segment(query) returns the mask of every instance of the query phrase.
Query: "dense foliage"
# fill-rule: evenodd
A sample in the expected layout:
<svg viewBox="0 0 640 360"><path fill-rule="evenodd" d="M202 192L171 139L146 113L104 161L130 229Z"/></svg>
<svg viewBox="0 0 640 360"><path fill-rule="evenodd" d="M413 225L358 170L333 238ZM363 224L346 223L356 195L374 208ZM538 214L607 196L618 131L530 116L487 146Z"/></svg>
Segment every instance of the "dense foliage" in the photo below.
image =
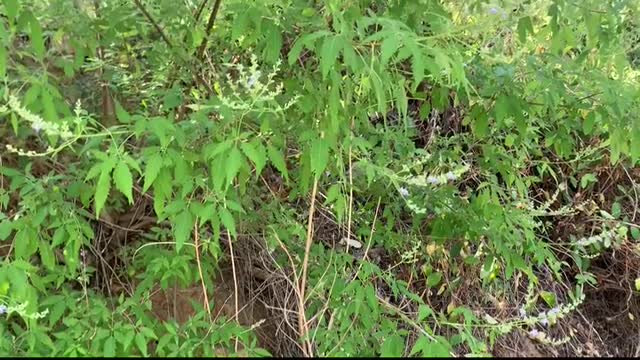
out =
<svg viewBox="0 0 640 360"><path fill-rule="evenodd" d="M640 221L636 217L634 173L640 160L640 37L638 3L632 0L471 0L263 0L2 0L0 4L0 254L0 355L40 356L205 356L222 355L409 356L487 355L503 335L522 331L536 341L553 346L569 340L551 337L551 328L582 305L586 288L598 285L590 264L601 252L634 244L640 237ZM172 297L185 288L202 290L188 302L196 311L180 320L174 304L168 319L158 315L154 295L163 290ZM243 317L242 304L262 304L262 316ZM614 169L626 175L609 190L601 185ZM219 291L229 288L227 306Z"/></svg>

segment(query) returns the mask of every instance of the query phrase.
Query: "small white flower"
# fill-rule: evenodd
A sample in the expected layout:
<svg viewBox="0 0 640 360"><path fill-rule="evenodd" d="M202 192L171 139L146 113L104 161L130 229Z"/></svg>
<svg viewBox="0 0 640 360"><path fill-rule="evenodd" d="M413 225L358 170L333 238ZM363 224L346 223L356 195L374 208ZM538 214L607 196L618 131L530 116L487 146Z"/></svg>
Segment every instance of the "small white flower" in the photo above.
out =
<svg viewBox="0 0 640 360"><path fill-rule="evenodd" d="M532 329L529 333L529 335L530 337L535 339L536 338L540 336L540 332L536 329Z"/></svg>
<svg viewBox="0 0 640 360"><path fill-rule="evenodd" d="M456 180L457 178L457 177L453 172L449 172L445 175L447 179L447 180L452 181Z"/></svg>
<svg viewBox="0 0 640 360"><path fill-rule="evenodd" d="M433 176L428 176L426 179L427 182L433 185L436 185L440 183L440 181L437 177Z"/></svg>
<svg viewBox="0 0 640 360"><path fill-rule="evenodd" d="M250 88L254 86L261 74L261 73L262 72L258 71L250 77L247 82L247 87Z"/></svg>
<svg viewBox="0 0 640 360"><path fill-rule="evenodd" d="M492 7L488 10L489 14L493 15L497 14L499 10L498 9L497 7Z"/></svg>
<svg viewBox="0 0 640 360"><path fill-rule="evenodd" d="M546 317L544 318L539 321L541 325L545 326L545 328L548 324L548 320Z"/></svg>
<svg viewBox="0 0 640 360"><path fill-rule="evenodd" d="M527 316L526 311L522 306L520 309L519 307L519 316L524 319Z"/></svg>
<svg viewBox="0 0 640 360"><path fill-rule="evenodd" d="M407 197L409 196L409 191L404 187L402 187L398 189L399 192L401 196L406 198Z"/></svg>
<svg viewBox="0 0 640 360"><path fill-rule="evenodd" d="M38 121L34 122L31 125L32 128L35 132L37 134L44 128L44 124L42 122Z"/></svg>
<svg viewBox="0 0 640 360"><path fill-rule="evenodd" d="M555 307L553 308L547 312L547 317L550 317L558 315L560 312L560 311L559 307Z"/></svg>

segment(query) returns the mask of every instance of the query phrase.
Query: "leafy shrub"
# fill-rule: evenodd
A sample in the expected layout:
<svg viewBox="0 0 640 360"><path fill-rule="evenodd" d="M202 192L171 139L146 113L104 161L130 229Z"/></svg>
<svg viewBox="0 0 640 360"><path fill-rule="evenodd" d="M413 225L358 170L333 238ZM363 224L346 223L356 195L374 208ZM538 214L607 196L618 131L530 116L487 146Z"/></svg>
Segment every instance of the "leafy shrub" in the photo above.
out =
<svg viewBox="0 0 640 360"><path fill-rule="evenodd" d="M521 328L543 343L560 344L543 332L584 302L584 287L595 282L588 265L595 252L624 243L639 229L635 219L624 219L620 205L613 215L578 199L576 194L598 180L589 169L611 164L633 169L640 159L639 87L634 44L636 3L631 1L470 1L276 1L216 0L203 2L3 0L0 55L1 92L0 223L3 263L0 269L0 353L36 356L152 356L276 355L375 356L488 354L499 337ZM203 301L192 300L195 315L182 323L155 316L151 296L175 288L202 288ZM549 235L563 216L596 214L608 214L595 226L560 240ZM225 286L215 275L231 263L234 311L229 318L212 314L219 302L212 294ZM242 323L239 301L245 295L267 304L267 317ZM511 311L483 312L477 302L492 298L508 299ZM268 341L256 335L271 325L278 329ZM472 288L480 290L481 300L457 296ZM256 283L258 267L270 273ZM564 283L563 292L548 284Z"/></svg>

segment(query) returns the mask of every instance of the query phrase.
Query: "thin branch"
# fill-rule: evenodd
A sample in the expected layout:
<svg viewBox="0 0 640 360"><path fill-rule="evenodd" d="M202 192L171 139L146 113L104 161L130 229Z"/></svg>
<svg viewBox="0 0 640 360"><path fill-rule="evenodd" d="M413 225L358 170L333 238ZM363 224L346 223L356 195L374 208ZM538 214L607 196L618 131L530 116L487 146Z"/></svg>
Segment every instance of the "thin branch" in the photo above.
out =
<svg viewBox="0 0 640 360"><path fill-rule="evenodd" d="M212 29L216 19L220 5L222 0L216 0L212 11L209 17L205 33L205 38L199 48L197 54L197 58L201 60L203 57L204 53L208 40L211 30Z"/></svg>
<svg viewBox="0 0 640 360"><path fill-rule="evenodd" d="M212 321L212 316L208 298L207 289L204 280L200 257L199 244L199 238L198 223L196 218L194 225L194 236L195 248L196 258L201 284L204 297L204 302L205 308L209 317L210 321Z"/></svg>
<svg viewBox="0 0 640 360"><path fill-rule="evenodd" d="M300 328L304 331L303 337L307 335L308 333L305 311L305 294L307 270L310 251L313 235L313 218L315 210L315 203L318 185L317 175L314 180L311 197L311 203L309 211L306 243L300 287L300 294L299 315L298 320L300 324ZM313 349L309 340L307 339L306 343L307 347L307 353L309 357L313 357Z"/></svg>
<svg viewBox="0 0 640 360"><path fill-rule="evenodd" d="M143 14L147 19L155 28L162 38L167 44L169 48L173 48L173 45L169 39L159 25L147 11L139 0L133 0L133 1L136 6Z"/></svg>
<svg viewBox="0 0 640 360"><path fill-rule="evenodd" d="M234 307L235 311L234 316L236 322L240 323L239 314L238 287L236 271L234 254L233 247L233 240L230 235L229 231L227 229L227 237L229 240L228 244L229 246L229 250L231 259L232 271L234 287ZM239 340L237 336L235 339L235 346L234 348L237 353L239 349Z"/></svg>
<svg viewBox="0 0 640 360"><path fill-rule="evenodd" d="M203 10L205 6L208 2L208 0L203 0L198 9L197 10L196 14L194 16L195 22L196 24L199 20Z"/></svg>

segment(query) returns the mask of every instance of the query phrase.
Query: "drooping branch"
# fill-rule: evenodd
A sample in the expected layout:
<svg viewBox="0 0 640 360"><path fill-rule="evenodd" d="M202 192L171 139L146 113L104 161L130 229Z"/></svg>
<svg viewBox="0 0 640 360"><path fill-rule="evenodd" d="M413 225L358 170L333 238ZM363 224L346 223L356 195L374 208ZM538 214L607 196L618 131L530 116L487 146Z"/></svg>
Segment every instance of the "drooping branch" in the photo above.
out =
<svg viewBox="0 0 640 360"><path fill-rule="evenodd" d="M133 0L133 1L136 6L143 14L147 19L155 28L165 42L168 46L169 48L173 48L173 45L162 29L158 24L148 12L139 0Z"/></svg>
<svg viewBox="0 0 640 360"><path fill-rule="evenodd" d="M203 0L197 10L194 16L195 22L196 23L199 21L200 17L205 6L208 2L208 0Z"/></svg>
<svg viewBox="0 0 640 360"><path fill-rule="evenodd" d="M205 33L205 38L199 48L197 54L197 58L201 60L203 57L211 30L212 29L216 19L220 5L222 0L216 0L208 21Z"/></svg>

